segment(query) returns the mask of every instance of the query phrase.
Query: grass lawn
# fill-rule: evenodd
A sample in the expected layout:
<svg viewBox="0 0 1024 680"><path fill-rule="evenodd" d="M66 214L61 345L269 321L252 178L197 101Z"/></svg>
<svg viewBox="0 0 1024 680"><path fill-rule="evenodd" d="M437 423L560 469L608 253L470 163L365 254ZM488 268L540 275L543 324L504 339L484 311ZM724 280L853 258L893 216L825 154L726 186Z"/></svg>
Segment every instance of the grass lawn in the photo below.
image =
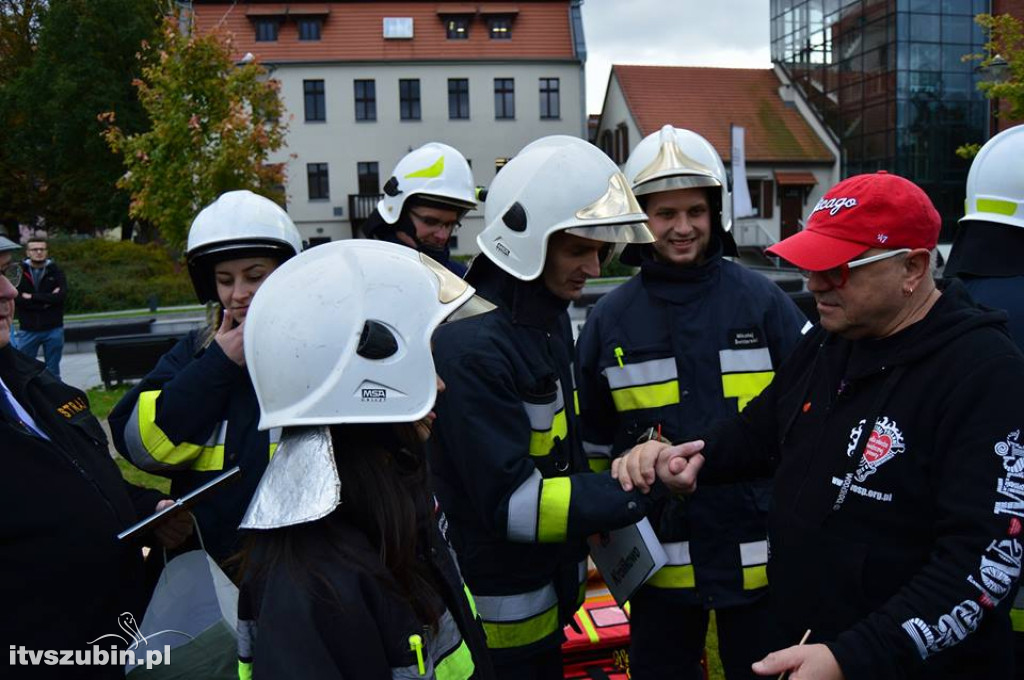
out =
<svg viewBox="0 0 1024 680"><path fill-rule="evenodd" d="M129 386L122 386L109 390L101 386L87 391L92 412L100 421L105 421L111 410L129 389ZM156 489L166 494L169 494L170 480L143 472L136 468L120 456L115 454L114 458L122 473L123 478L136 485Z"/></svg>

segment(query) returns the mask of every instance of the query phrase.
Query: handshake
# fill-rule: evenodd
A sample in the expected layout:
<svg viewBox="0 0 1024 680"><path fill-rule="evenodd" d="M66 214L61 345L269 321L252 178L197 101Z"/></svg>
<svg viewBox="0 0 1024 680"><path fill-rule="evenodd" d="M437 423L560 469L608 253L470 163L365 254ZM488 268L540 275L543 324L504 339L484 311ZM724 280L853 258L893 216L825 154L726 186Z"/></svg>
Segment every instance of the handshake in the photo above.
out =
<svg viewBox="0 0 1024 680"><path fill-rule="evenodd" d="M618 480L624 491L631 491L634 487L645 493L649 492L652 484L658 479L673 493L692 494L696 489L697 475L705 460L702 454L704 443L701 439L674 445L655 440L651 440L638 445L625 454L613 460L611 469L612 477Z"/></svg>

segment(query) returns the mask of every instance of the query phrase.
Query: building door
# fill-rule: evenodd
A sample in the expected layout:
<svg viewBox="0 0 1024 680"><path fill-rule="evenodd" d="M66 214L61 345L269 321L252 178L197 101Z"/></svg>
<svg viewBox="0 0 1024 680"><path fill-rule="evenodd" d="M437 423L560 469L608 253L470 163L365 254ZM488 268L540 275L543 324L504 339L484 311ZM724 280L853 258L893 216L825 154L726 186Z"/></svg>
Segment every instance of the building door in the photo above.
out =
<svg viewBox="0 0 1024 680"><path fill-rule="evenodd" d="M800 222L803 210L805 187L789 185L791 186L781 186L781 240L789 237L800 231Z"/></svg>

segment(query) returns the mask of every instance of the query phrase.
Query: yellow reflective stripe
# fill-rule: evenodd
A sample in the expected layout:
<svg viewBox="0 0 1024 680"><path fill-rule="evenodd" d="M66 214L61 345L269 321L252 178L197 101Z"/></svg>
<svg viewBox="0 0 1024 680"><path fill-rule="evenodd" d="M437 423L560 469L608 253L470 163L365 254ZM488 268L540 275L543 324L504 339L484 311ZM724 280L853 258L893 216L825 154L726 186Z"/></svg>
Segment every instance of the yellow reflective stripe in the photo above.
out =
<svg viewBox="0 0 1024 680"><path fill-rule="evenodd" d="M737 397L738 401L738 410L742 411L748 403L770 384L774 376L774 371L727 374L722 374L723 395L727 398Z"/></svg>
<svg viewBox="0 0 1024 680"><path fill-rule="evenodd" d="M592 621L585 607L580 607L577 612L577 616L581 625L586 633L591 643L594 644L598 643L600 638Z"/></svg>
<svg viewBox="0 0 1024 680"><path fill-rule="evenodd" d="M994 199L978 198L976 202L978 212L985 212L1009 216L1014 215L1017 210L1017 204L1012 201Z"/></svg>
<svg viewBox="0 0 1024 680"><path fill-rule="evenodd" d="M609 458L600 457L602 458L588 458L588 465L591 471L599 473L610 470L612 462Z"/></svg>
<svg viewBox="0 0 1024 680"><path fill-rule="evenodd" d="M577 416L580 415L580 411L579 396L578 390L573 390L574 411Z"/></svg>
<svg viewBox="0 0 1024 680"><path fill-rule="evenodd" d="M272 442L269 447L269 459L272 459L278 447L278 443L274 443Z"/></svg>
<svg viewBox="0 0 1024 680"><path fill-rule="evenodd" d="M475 619L479 617L476 606L475 600L471 592L466 584L463 584L464 592L471 610L472 614Z"/></svg>
<svg viewBox="0 0 1024 680"><path fill-rule="evenodd" d="M213 447L204 447L202 451L192 464L191 469L197 471L221 471L224 467L224 445L218 445Z"/></svg>
<svg viewBox="0 0 1024 680"><path fill-rule="evenodd" d="M434 178L439 177L444 173L445 159L444 155L442 155L431 165L405 175L405 178Z"/></svg>
<svg viewBox="0 0 1024 680"><path fill-rule="evenodd" d="M530 456L544 456L550 453L554 445L555 438L566 439L568 431L567 420L564 407L553 416L551 425L551 429L539 431L537 430L531 430L529 449Z"/></svg>
<svg viewBox="0 0 1024 680"><path fill-rule="evenodd" d="M153 459L164 465L182 467L201 455L206 446L185 442L176 446L155 423L156 402L161 391L149 391L140 393L137 405L138 411L138 427L143 446Z"/></svg>
<svg viewBox="0 0 1024 680"><path fill-rule="evenodd" d="M677 589L678 588L691 588L695 587L695 577L693 565L686 565L674 566L668 565L663 567L652 576L645 584L659 588Z"/></svg>
<svg viewBox="0 0 1024 680"><path fill-rule="evenodd" d="M252 680L253 674L253 666L252 662L246 662L238 661L238 674L239 680Z"/></svg>
<svg viewBox="0 0 1024 680"><path fill-rule="evenodd" d="M611 390L611 394L617 411L621 412L642 409L662 407L679 403L679 387L678 380L672 380L663 383L616 389Z"/></svg>
<svg viewBox="0 0 1024 680"><path fill-rule="evenodd" d="M1012 625L1012 628L1015 632L1024 633L1024 609L1011 609L1010 613L1010 617Z"/></svg>
<svg viewBox="0 0 1024 680"><path fill-rule="evenodd" d="M539 512L537 532L537 541L542 542L562 542L566 541L571 488L571 481L568 477L549 478L542 481L539 503Z"/></svg>
<svg viewBox="0 0 1024 680"><path fill-rule="evenodd" d="M557 605L540 614L524 621L508 623L482 622L483 627L487 640L487 646L492 649L500 649L525 646L538 641L558 631Z"/></svg>
<svg viewBox="0 0 1024 680"><path fill-rule="evenodd" d="M466 680L472 676L475 670L475 665L470 650L463 640L458 647L450 654L438 662L435 667L435 676L437 680Z"/></svg>
<svg viewBox="0 0 1024 680"><path fill-rule="evenodd" d="M766 565L758 565L760 566L743 567L743 590L749 590L759 589L768 585L768 580L766 570Z"/></svg>

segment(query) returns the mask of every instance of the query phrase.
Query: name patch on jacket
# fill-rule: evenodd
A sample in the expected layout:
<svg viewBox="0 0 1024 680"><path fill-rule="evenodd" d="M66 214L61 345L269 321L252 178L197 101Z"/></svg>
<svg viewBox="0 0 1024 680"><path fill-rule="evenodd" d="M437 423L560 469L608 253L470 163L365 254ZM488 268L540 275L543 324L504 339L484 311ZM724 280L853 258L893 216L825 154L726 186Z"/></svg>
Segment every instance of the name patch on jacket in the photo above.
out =
<svg viewBox="0 0 1024 680"><path fill-rule="evenodd" d="M78 414L87 410L88 406L84 397L76 397L75 399L65 403L57 408L57 411L64 417L69 419Z"/></svg>
<svg viewBox="0 0 1024 680"><path fill-rule="evenodd" d="M728 335L728 348L733 349L739 349L758 348L764 346L761 329L754 327L743 329L730 329Z"/></svg>

